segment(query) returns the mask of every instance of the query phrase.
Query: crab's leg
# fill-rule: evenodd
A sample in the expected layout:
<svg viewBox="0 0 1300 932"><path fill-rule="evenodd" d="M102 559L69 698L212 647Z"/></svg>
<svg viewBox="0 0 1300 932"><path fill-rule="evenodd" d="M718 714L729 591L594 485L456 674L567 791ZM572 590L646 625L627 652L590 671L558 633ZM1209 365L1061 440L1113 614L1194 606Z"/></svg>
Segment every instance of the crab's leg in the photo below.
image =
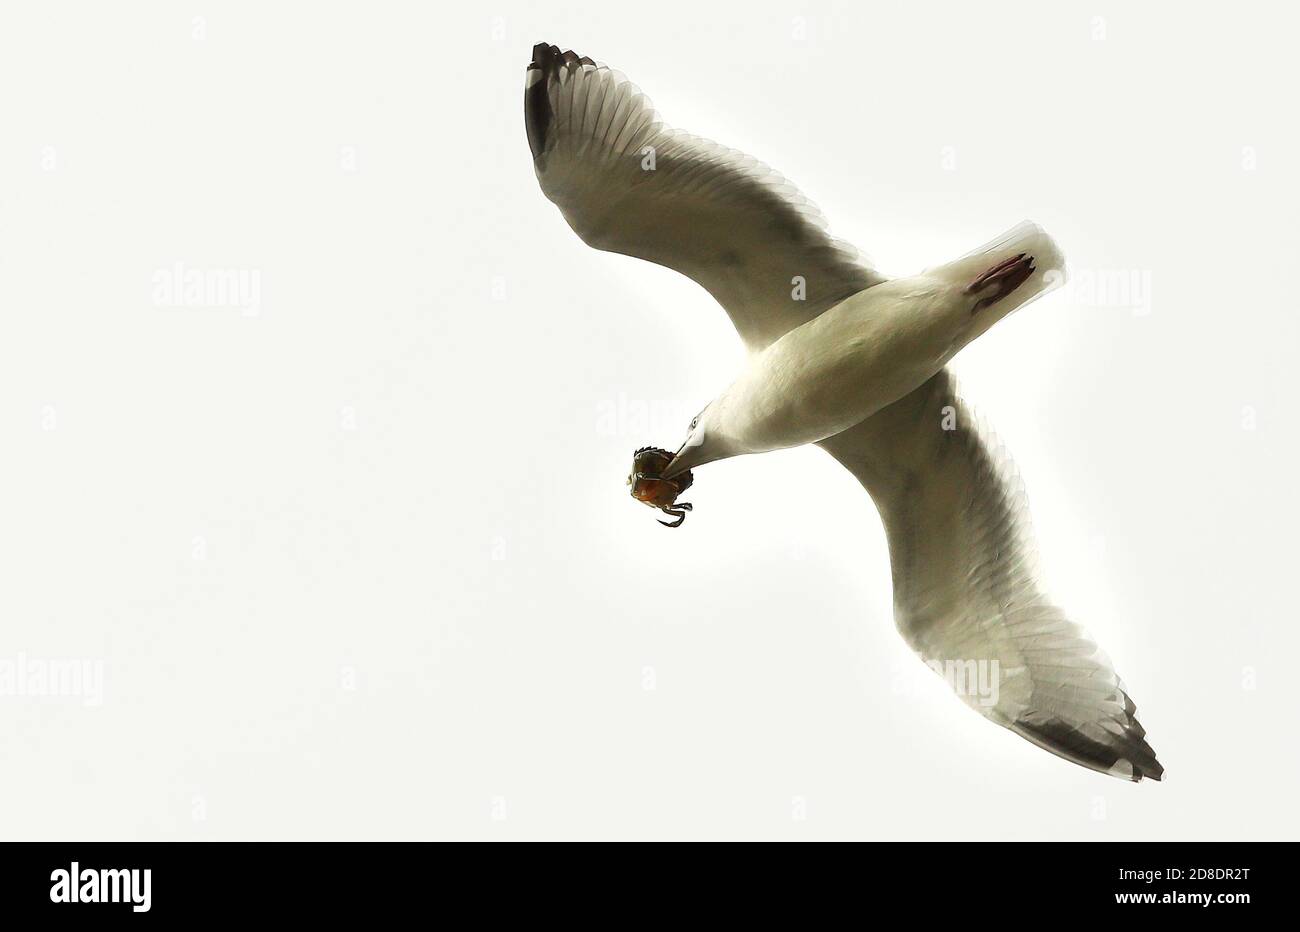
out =
<svg viewBox="0 0 1300 932"><path fill-rule="evenodd" d="M681 526L686 515L685 511L675 510L671 508L663 508L664 513L673 516L677 519L675 522L668 522L660 520L659 523L667 527L674 528Z"/></svg>

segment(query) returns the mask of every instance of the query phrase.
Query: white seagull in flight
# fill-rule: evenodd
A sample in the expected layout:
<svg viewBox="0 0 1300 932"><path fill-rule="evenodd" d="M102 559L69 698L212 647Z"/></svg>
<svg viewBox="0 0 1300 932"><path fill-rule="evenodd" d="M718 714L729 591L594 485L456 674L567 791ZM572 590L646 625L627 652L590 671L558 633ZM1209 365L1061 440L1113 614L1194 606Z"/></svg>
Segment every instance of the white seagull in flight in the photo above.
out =
<svg viewBox="0 0 1300 932"><path fill-rule="evenodd" d="M891 560L896 625L906 641L932 668L948 671L962 700L989 719L1076 765L1136 782L1163 773L1120 678L1100 648L1041 590L1025 497L1014 464L961 397L946 362L1001 318L1063 281L1064 259L1048 235L1029 222L965 257L909 278L888 280L860 260L853 248L831 238L817 209L781 177L749 156L664 125L645 96L622 75L583 56L538 43L526 73L525 124L540 187L583 241L594 248L637 257L674 269L705 287L726 310L751 355L746 371L695 419L677 455L651 450L666 464L651 480L679 490L690 484L690 468L731 456L816 442L850 471L870 493L885 525ZM966 689L974 675L991 680L992 689Z"/></svg>

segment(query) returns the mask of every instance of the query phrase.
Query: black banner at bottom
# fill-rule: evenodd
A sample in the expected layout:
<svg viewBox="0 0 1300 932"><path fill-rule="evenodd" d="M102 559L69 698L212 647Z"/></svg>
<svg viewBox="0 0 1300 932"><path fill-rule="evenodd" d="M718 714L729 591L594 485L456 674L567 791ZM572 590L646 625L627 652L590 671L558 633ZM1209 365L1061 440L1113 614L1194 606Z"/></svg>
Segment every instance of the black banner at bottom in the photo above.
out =
<svg viewBox="0 0 1300 932"><path fill-rule="evenodd" d="M590 915L607 921L713 915L735 918L756 911L769 921L779 909L807 918L851 902L856 915L884 915L895 909L1004 919L1017 912L1043 917L1093 915L1184 918L1193 911L1222 920L1248 917L1253 909L1285 907L1289 898L1281 891L1297 852L1291 843L877 843L821 845L697 845L570 844L562 851L544 851L541 844L196 842L192 843L13 843L0 845L0 893L6 918L145 921L316 915L326 919L401 917L419 911L495 918L514 913L535 918Z"/></svg>

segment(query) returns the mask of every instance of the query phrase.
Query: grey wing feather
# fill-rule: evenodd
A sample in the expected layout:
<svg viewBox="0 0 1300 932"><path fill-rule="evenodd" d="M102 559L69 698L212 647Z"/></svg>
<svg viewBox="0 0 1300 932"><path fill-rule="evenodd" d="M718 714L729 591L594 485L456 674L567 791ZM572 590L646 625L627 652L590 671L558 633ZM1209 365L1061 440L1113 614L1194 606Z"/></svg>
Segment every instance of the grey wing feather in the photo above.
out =
<svg viewBox="0 0 1300 932"><path fill-rule="evenodd" d="M856 476L873 497L886 528L890 552L896 624L908 644L935 669L993 671L996 693L958 688L964 701L982 714L1048 751L1087 768L1130 780L1160 779L1163 771L1136 717L1136 708L1106 655L1042 591L1038 578L1033 538L1024 491L1010 457L960 396L954 377L946 369L908 396L859 425L820 444Z"/></svg>
<svg viewBox="0 0 1300 932"><path fill-rule="evenodd" d="M687 275L708 290L728 312L747 346L756 350L850 296L883 280L846 244L829 236L821 213L786 180L755 159L702 138L666 127L649 101L626 77L588 58L539 43L528 68L525 95L525 122L536 173L544 194L558 206L569 225L590 246L651 261ZM802 280L802 296L796 301L796 276Z"/></svg>

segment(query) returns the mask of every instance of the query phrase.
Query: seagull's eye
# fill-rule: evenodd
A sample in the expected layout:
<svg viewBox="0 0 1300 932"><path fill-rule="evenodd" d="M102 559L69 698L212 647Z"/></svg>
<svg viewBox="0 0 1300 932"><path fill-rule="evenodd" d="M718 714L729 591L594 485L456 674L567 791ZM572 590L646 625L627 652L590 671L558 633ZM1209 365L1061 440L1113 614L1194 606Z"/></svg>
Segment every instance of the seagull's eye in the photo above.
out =
<svg viewBox="0 0 1300 932"><path fill-rule="evenodd" d="M694 430L698 425L699 421L699 417L697 415L691 422L689 428L690 430Z"/></svg>

